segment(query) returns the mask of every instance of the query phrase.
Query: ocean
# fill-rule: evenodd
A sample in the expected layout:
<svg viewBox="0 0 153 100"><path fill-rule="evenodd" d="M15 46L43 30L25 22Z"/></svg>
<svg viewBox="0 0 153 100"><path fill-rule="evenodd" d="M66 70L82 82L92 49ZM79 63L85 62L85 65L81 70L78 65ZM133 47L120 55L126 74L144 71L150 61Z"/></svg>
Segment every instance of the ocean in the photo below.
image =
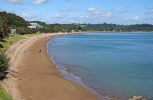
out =
<svg viewBox="0 0 153 100"><path fill-rule="evenodd" d="M136 32L131 33L125 32L127 33L100 33L78 34L60 36L56 37L48 42L48 52L51 58L55 63L57 68L62 74L66 78L76 82L82 85L94 93L100 98L114 96L122 98L129 98L132 96L145 96L149 97L153 96L153 33L148 33Z"/></svg>

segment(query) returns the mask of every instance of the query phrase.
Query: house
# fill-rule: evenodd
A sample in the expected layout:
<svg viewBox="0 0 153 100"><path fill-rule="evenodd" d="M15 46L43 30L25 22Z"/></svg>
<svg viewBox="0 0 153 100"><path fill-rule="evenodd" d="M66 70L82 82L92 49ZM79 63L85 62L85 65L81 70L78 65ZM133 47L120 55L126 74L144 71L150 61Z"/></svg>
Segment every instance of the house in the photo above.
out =
<svg viewBox="0 0 153 100"><path fill-rule="evenodd" d="M11 34L16 34L16 29L11 29Z"/></svg>
<svg viewBox="0 0 153 100"><path fill-rule="evenodd" d="M37 29L42 28L42 26L37 23L29 23L32 25L27 27L30 27L28 28Z"/></svg>

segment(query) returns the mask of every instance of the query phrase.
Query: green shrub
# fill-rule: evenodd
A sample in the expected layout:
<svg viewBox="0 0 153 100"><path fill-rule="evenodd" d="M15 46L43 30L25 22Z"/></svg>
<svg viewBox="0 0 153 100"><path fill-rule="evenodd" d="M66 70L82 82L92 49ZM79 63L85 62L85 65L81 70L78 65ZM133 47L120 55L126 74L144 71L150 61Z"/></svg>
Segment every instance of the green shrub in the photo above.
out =
<svg viewBox="0 0 153 100"><path fill-rule="evenodd" d="M0 100L13 100L11 96L0 86Z"/></svg>
<svg viewBox="0 0 153 100"><path fill-rule="evenodd" d="M29 27L30 33L27 34L37 33L37 29L30 29Z"/></svg>
<svg viewBox="0 0 153 100"><path fill-rule="evenodd" d="M1 79L6 76L5 75L5 74L8 68L9 64L9 60L5 54L0 54L0 77Z"/></svg>
<svg viewBox="0 0 153 100"><path fill-rule="evenodd" d="M17 28L17 33L22 35L27 34L36 33L36 29L31 29L27 27L23 27L21 28Z"/></svg>

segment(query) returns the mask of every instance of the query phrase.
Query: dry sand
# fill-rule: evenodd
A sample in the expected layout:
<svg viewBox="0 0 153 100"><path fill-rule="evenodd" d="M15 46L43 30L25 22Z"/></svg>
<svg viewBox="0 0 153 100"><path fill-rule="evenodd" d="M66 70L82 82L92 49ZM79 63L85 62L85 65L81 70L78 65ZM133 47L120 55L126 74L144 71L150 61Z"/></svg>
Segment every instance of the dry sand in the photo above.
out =
<svg viewBox="0 0 153 100"><path fill-rule="evenodd" d="M54 64L53 63L50 59L47 53L47 42L52 38L57 35L57 33L55 34L50 34L37 36L19 41L19 42L12 46L10 48L7 53L11 59L8 77L8 79L4 80L2 84L7 91L13 96L14 100L96 100L95 96L79 85L65 79L64 78L56 69ZM62 33L58 33L58 35L64 34Z"/></svg>

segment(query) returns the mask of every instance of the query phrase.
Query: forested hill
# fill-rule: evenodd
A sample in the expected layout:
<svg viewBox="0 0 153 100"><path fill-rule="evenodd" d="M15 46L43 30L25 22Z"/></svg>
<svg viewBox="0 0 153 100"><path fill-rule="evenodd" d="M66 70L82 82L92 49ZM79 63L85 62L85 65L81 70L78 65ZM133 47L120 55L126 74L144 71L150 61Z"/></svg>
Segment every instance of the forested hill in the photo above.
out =
<svg viewBox="0 0 153 100"><path fill-rule="evenodd" d="M1 27L3 22L7 23L7 25L11 28L15 28L17 29L17 33L22 34L32 33L41 32L46 33L59 32L63 32L80 31L103 31L122 32L129 32L142 31L146 32L153 31L153 25L149 24L143 24L127 25L110 24L106 23L98 24L75 24L77 23L69 24L58 24L60 23L52 24L46 24L45 22L37 21L25 21L25 19L17 15L12 13L8 13L4 11L5 12L0 12L0 29ZM29 23L36 23L42 26L41 28L37 29L31 29L27 27L31 24Z"/></svg>
<svg viewBox="0 0 153 100"><path fill-rule="evenodd" d="M149 24L142 24L128 25L124 25L110 24L105 23L101 24L81 24L82 29L85 31L109 31L120 32L121 31L126 32L141 31L153 31L153 25Z"/></svg>
<svg viewBox="0 0 153 100"><path fill-rule="evenodd" d="M0 12L0 22L5 21L6 19L8 26L9 24L9 27L17 28L20 27L26 27L30 24L28 22L24 20L25 19L21 17L16 15L17 14L9 13L8 13L4 11L5 12Z"/></svg>
<svg viewBox="0 0 153 100"><path fill-rule="evenodd" d="M7 35L11 32L11 29L16 29L16 33L21 34L28 34L35 33L38 31L35 29L31 29L28 27L30 24L31 23L27 21L22 17L12 13L10 13L3 11L4 12L0 12L0 37L2 38Z"/></svg>

